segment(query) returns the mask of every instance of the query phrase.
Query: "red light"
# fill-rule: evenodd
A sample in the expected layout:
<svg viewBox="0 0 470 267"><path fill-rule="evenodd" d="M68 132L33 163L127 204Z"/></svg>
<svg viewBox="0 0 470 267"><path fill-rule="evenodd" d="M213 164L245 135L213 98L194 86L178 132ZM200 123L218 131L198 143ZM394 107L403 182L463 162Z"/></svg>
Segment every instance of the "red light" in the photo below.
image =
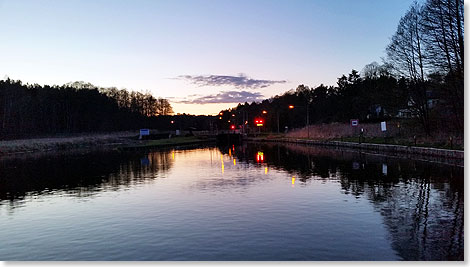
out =
<svg viewBox="0 0 470 267"><path fill-rule="evenodd" d="M231 129L234 130L235 129L235 125L231 125Z"/></svg>
<svg viewBox="0 0 470 267"><path fill-rule="evenodd" d="M289 109L293 109L295 107L293 105L289 105Z"/></svg>

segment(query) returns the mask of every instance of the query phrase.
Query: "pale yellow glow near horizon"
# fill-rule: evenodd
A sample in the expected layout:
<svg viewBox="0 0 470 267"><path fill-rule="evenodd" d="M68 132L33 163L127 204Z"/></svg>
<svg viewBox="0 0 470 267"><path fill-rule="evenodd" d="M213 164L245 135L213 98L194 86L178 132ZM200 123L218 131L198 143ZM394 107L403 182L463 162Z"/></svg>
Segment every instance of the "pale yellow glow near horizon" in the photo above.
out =
<svg viewBox="0 0 470 267"><path fill-rule="evenodd" d="M234 103L200 104L192 104L172 103L170 100L170 103L173 109L175 115L179 113L182 114L184 113L194 115L217 115L221 110L225 110L231 108L235 108L238 104L239 103Z"/></svg>

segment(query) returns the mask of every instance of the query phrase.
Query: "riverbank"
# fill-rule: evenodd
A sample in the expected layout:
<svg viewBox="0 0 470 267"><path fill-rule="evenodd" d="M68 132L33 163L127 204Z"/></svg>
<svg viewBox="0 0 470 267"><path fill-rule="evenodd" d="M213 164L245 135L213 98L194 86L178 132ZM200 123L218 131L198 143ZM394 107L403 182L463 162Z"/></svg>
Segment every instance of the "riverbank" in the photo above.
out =
<svg viewBox="0 0 470 267"><path fill-rule="evenodd" d="M135 131L124 131L122 132L96 134L85 134L69 136L63 136L40 138L10 140L0 141L0 155L22 154L26 153L69 150L76 149L101 147L106 148L113 148L125 145L138 145L141 141L134 139L137 135Z"/></svg>
<svg viewBox="0 0 470 267"><path fill-rule="evenodd" d="M344 148L364 152L390 154L388 155L398 156L415 157L418 159L440 162L448 160L452 161L452 164L461 165L463 166L464 156L464 151L423 147L405 146L399 145L379 144L347 142L335 141L322 141L302 139L286 138L276 137L278 138L246 138L245 141L258 142L266 142L289 143L308 145L313 145L327 147Z"/></svg>
<svg viewBox="0 0 470 267"><path fill-rule="evenodd" d="M13 155L44 152L55 151L64 151L82 149L109 149L132 150L137 150L142 149L194 144L211 142L215 140L209 138L193 136L183 137L174 137L169 139L149 140L138 140L138 134L134 131L125 131L123 132L97 134L87 134L68 136L63 136L40 138L10 140L0 141L0 155Z"/></svg>
<svg viewBox="0 0 470 267"><path fill-rule="evenodd" d="M450 132L443 129L439 131L435 130L431 135L426 135L417 125L405 120L400 121L391 121L387 123L387 133L381 131L380 123L363 123L358 127L355 128L345 123L337 123L310 125L307 129L307 127L292 130L282 136L283 137L295 139L306 139L326 141L337 141L357 143L360 138L362 143L394 145L421 147L456 150L464 150L464 142L463 135ZM363 130L362 137L360 133L361 128Z"/></svg>

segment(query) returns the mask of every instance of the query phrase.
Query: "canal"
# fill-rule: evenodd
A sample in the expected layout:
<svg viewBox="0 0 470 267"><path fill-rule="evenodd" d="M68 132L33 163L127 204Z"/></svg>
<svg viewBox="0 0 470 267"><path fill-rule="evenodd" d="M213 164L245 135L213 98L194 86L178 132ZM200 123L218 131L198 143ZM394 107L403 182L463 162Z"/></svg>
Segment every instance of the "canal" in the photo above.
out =
<svg viewBox="0 0 470 267"><path fill-rule="evenodd" d="M8 157L0 160L0 260L192 260L464 260L464 174L463 167L300 145L246 144L238 146L211 146L132 152L102 151Z"/></svg>

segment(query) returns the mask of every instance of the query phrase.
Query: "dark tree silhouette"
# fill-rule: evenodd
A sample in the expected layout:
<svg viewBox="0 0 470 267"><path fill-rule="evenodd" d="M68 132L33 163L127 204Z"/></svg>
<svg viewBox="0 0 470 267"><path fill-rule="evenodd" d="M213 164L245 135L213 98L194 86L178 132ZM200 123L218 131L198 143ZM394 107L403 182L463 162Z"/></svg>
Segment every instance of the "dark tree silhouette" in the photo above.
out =
<svg viewBox="0 0 470 267"><path fill-rule="evenodd" d="M143 127L160 126L162 119L156 117L171 115L173 111L167 99L155 98L149 93L130 92L113 88L99 88L89 83L79 82L69 83L62 86L41 86L37 84L24 84L20 81L0 80L0 137L5 138L12 138L48 134L110 131L135 129Z"/></svg>

